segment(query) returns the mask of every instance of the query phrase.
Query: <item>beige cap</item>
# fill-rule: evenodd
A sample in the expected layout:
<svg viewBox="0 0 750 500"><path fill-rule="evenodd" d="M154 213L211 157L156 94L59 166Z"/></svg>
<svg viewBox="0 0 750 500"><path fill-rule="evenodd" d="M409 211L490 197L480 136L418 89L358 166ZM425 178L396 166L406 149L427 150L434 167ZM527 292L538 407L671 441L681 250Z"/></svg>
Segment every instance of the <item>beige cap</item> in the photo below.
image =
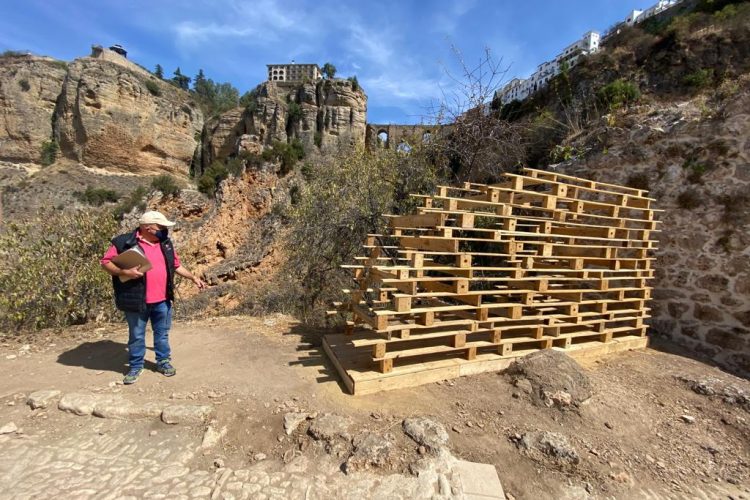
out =
<svg viewBox="0 0 750 500"><path fill-rule="evenodd" d="M167 227L173 226L176 224L170 221L161 213L157 211L148 211L143 214L139 220L139 224L156 224Z"/></svg>

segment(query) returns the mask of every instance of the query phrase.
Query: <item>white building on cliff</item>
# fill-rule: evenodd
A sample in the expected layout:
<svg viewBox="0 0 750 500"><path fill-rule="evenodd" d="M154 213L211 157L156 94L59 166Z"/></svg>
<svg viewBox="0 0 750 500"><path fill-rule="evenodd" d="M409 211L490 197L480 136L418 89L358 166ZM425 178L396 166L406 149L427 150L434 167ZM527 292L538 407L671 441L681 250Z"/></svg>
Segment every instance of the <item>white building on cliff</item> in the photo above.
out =
<svg viewBox="0 0 750 500"><path fill-rule="evenodd" d="M570 68L576 65L581 57L594 53L599 50L600 37L599 32L589 31L580 39L568 46L552 60L544 62L538 66L536 71L527 79L514 78L498 93L503 104L516 100L523 100L529 96L547 85L549 81L561 72L564 67Z"/></svg>
<svg viewBox="0 0 750 500"><path fill-rule="evenodd" d="M588 31L582 38L568 46L552 60L540 64L535 72L526 79L514 78L497 93L502 104L506 104L514 100L522 101L532 94L545 87L549 81L561 72L564 67L572 68L579 62L581 58L598 51L603 37L598 32ZM624 25L633 26L678 4L683 0L659 0L656 4L644 10L632 10L625 20L618 23L608 34L619 32L619 28Z"/></svg>

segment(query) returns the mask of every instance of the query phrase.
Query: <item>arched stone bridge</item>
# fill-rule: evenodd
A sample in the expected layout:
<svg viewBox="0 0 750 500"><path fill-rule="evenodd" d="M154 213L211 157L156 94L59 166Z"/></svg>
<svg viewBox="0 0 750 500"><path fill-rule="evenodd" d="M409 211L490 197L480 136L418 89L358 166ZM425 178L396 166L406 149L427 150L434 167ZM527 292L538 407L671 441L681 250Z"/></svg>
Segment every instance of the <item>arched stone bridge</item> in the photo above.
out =
<svg viewBox="0 0 750 500"><path fill-rule="evenodd" d="M408 149L422 143L430 140L435 134L439 134L442 127L438 125L395 125L367 124L366 129L366 148L371 149L382 147L393 149Z"/></svg>

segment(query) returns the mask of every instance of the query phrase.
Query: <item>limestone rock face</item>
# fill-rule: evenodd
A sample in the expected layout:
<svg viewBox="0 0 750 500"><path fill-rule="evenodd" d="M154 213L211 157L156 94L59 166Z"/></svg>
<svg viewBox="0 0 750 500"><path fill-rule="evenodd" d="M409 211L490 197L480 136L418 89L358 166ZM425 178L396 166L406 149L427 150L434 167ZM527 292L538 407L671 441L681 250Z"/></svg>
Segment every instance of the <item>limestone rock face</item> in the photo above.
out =
<svg viewBox="0 0 750 500"><path fill-rule="evenodd" d="M367 98L361 88L354 89L352 82L345 80L322 80L317 82L294 83L266 82L258 87L256 100L250 107L231 110L207 122L203 139L202 164L204 170L213 160L222 159L242 151L254 152L277 141L287 142L295 138L300 140L308 152L315 151L327 153L365 143ZM250 145L254 141L256 146Z"/></svg>
<svg viewBox="0 0 750 500"><path fill-rule="evenodd" d="M51 140L53 117L57 99L61 91L67 70L65 63L48 57L27 56L8 56L0 58L0 160L21 163L35 163L39 161L43 142Z"/></svg>
<svg viewBox="0 0 750 500"><path fill-rule="evenodd" d="M91 58L80 58L71 63L61 93L55 120L57 137L63 155L90 166L142 174L165 173L187 176L203 125L203 114L187 93L159 80L110 61Z"/></svg>

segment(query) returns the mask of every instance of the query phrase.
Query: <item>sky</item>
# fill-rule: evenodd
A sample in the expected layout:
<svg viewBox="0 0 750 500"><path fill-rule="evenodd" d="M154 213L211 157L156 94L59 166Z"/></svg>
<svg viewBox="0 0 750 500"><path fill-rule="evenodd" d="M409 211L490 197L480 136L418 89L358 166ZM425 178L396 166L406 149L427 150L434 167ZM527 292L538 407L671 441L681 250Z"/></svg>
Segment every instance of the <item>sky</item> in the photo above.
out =
<svg viewBox="0 0 750 500"><path fill-rule="evenodd" d="M176 0L0 0L0 50L23 50L68 61L90 54L91 45L122 44L130 59L151 70L159 63L170 77L178 66L183 74L194 76L199 69L216 82L231 82L242 94L266 79L266 64L331 62L337 69L337 77L356 76L368 96L368 122L382 124L430 123L436 104L454 98L463 80L460 57L470 69L476 66L489 49L493 61L503 70L504 81L529 75L539 63L550 59L589 30L603 31L626 17L631 10L648 7L657 0L389 0L372 1Z"/></svg>

